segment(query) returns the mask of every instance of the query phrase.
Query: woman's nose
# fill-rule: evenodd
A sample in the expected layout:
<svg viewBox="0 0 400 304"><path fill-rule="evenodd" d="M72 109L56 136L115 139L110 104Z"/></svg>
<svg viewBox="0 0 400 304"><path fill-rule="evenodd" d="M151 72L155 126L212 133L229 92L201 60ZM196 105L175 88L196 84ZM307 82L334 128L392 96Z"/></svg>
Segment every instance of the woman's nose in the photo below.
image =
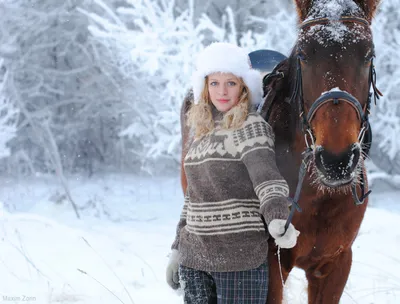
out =
<svg viewBox="0 0 400 304"><path fill-rule="evenodd" d="M220 86L220 94L223 95L227 95L227 90L228 92L227 87L227 86L223 84L223 85Z"/></svg>

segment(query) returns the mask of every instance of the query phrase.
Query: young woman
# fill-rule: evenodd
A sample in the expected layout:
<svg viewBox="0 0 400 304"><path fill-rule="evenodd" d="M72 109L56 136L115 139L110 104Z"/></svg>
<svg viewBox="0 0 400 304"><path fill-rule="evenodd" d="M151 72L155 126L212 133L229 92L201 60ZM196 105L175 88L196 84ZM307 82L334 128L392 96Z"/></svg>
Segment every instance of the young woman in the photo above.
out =
<svg viewBox="0 0 400 304"><path fill-rule="evenodd" d="M189 304L218 303L265 304L268 288L268 269L267 258L269 233L275 240L276 244L284 248L290 248L295 246L298 234L292 224L283 236L284 226L289 213L288 202L288 186L277 169L274 152L274 135L272 129L253 109L253 105L261 103L262 94L262 83L260 74L251 68L248 56L244 50L234 45L226 43L213 43L199 54L196 71L192 79L194 103L188 113L188 123L193 132L194 140L189 149L184 162L185 171L188 181L188 189L167 269L167 283L176 290L180 285L184 292L184 302Z"/></svg>

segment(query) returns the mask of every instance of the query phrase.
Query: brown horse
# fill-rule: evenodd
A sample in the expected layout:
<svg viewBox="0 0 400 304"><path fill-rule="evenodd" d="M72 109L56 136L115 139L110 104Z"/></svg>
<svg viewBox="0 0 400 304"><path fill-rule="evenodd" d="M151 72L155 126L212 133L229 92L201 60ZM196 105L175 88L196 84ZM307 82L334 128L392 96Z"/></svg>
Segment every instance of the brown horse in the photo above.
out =
<svg viewBox="0 0 400 304"><path fill-rule="evenodd" d="M300 232L297 246L290 250L281 250L281 268L277 258L277 249L271 239L269 256L270 272L268 303L282 303L282 287L281 273L285 281L294 266L304 269L308 282L308 302L314 304L328 304L339 303L352 265L352 245L358 233L368 202L368 189L364 161L369 148L371 132L369 128L368 117L372 96L369 91L372 86L374 98L379 98L380 93L375 86L375 71L373 66L374 50L370 25L379 0L353 1L331 0L295 0L300 21L298 39L290 57L279 64L271 74L264 79L264 91L267 96L260 112L273 128L276 136L276 158L279 169L289 184L290 194L302 209L302 213L295 213L292 222Z"/></svg>
<svg viewBox="0 0 400 304"><path fill-rule="evenodd" d="M374 49L370 25L379 0L295 0L300 21L298 39L290 57L278 65L272 73L264 78L265 101L261 109L261 114L274 129L276 140L275 144L277 165L290 186L290 196L294 198L293 206L299 205L303 212L293 213L292 223L300 233L297 245L294 249L280 251L281 268L278 263L276 246L271 238L269 259L270 271L270 284L268 294L268 303L282 303L283 288L281 278L285 281L293 267L299 267L305 271L308 282L308 302L314 304L331 304L339 302L350 272L352 261L352 245L358 233L368 202L368 189L364 161L370 140L368 117L372 96L369 92L372 85L375 99L379 93L375 86L375 73L373 65ZM185 125L185 114L190 106L192 98L190 92L183 104L181 112L182 134L182 163L190 142L189 130ZM182 187L185 193L187 185L185 173L182 165L181 174Z"/></svg>

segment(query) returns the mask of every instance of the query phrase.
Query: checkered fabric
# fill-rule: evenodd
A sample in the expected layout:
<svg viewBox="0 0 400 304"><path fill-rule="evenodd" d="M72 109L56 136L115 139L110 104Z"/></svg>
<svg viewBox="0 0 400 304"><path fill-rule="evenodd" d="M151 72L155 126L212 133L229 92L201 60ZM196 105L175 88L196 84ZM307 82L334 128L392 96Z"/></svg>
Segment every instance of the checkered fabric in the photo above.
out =
<svg viewBox="0 0 400 304"><path fill-rule="evenodd" d="M193 268L186 267L181 265L179 269L179 273L180 285L184 292L184 304L218 304L217 300L216 287L214 280L210 273L193 269Z"/></svg>
<svg viewBox="0 0 400 304"><path fill-rule="evenodd" d="M223 272L209 272L199 271L188 267L180 266L180 277L181 285L184 291L184 304L266 304L268 285L268 268L267 263L264 263L257 268L245 271Z"/></svg>

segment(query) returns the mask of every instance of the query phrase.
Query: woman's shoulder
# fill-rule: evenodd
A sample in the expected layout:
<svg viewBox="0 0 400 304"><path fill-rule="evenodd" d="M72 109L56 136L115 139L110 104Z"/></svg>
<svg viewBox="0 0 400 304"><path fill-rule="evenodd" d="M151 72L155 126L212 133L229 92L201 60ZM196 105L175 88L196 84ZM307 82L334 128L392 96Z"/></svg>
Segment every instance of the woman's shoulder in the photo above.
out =
<svg viewBox="0 0 400 304"><path fill-rule="evenodd" d="M255 112L250 112L247 117L245 121L241 127L233 131L234 138L237 137L256 138L260 137L261 138L266 137L273 140L275 139L274 133L272 128L262 117L259 113Z"/></svg>
<svg viewBox="0 0 400 304"><path fill-rule="evenodd" d="M272 129L268 122L267 123L259 113L254 111L249 113L245 121L243 126L251 124L260 124L266 126L267 126L268 129Z"/></svg>

